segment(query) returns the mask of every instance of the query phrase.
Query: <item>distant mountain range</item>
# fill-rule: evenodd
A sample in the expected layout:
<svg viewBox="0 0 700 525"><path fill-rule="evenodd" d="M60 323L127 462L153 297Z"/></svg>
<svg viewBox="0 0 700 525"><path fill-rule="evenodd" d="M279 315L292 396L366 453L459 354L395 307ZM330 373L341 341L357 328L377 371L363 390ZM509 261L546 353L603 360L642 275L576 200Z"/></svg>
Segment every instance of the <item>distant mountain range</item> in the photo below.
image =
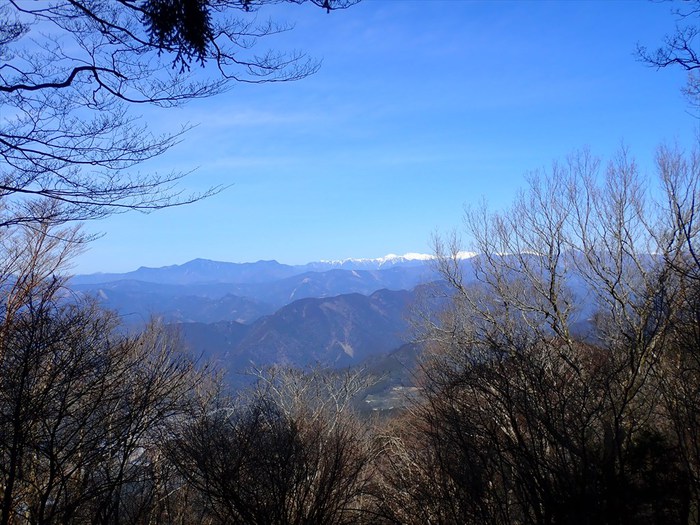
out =
<svg viewBox="0 0 700 525"><path fill-rule="evenodd" d="M127 328L141 326L153 317L158 317L178 331L193 354L201 356L228 371L232 383L237 383L236 375L249 367L283 363L298 366L317 365L343 367L369 363L374 369L396 361L388 357L411 340L409 325L409 309L424 292L426 284L438 280L431 255L407 254L402 256L390 255L375 259L348 259L340 261L323 261L293 266L271 261L260 261L253 263L229 263L198 259L183 264L156 268L143 267L128 273L103 273L74 276L70 285L76 292L96 297L104 306L118 312ZM470 254L464 254L464 263L469 264ZM398 377L393 370L389 377Z"/></svg>
<svg viewBox="0 0 700 525"><path fill-rule="evenodd" d="M402 256L390 255L375 259L352 259L314 262L302 265L287 265L272 261L249 263L231 263L197 259L184 264L155 268L144 267L125 273L77 275L69 283L76 293L94 296L106 307L118 312L127 330L138 329L155 316L180 335L191 352L223 370L231 386L240 387L250 380L241 375L251 368L279 364L298 366L362 367L381 379L362 401L362 410L386 410L399 405L414 393L415 367L421 352L421 346L412 342L411 309L420 303L421 312L435 312L450 292L433 265L433 257L421 254L407 254ZM582 306L580 320L573 328L585 336L589 327L588 320L595 308L594 301L588 299L585 283L573 277L570 283ZM464 253L460 257L466 284L475 279L474 254Z"/></svg>
<svg viewBox="0 0 700 525"><path fill-rule="evenodd" d="M371 259L350 259L312 262L302 265L286 265L273 260L248 263L239 263L221 262L202 259L195 259L180 265L174 265L157 268L142 267L134 271L123 273L98 273L73 276L73 284L95 284L126 280L131 280L163 284L243 283L250 284L274 281L309 272L323 272L336 269L343 270L383 270L399 267L428 267L435 257L430 255L415 253L409 253L401 256L392 254L383 257ZM464 252L465 259L473 255Z"/></svg>
<svg viewBox="0 0 700 525"><path fill-rule="evenodd" d="M151 283L180 285L191 284L220 283L250 283L267 282L292 276L304 272L303 267L280 264L276 261L260 261L253 263L234 263L213 261L204 259L196 259L180 265L174 265L157 268L141 267L137 270L125 273L98 273L86 275L77 275L71 280L76 284L93 284L127 280L147 282Z"/></svg>
<svg viewBox="0 0 700 525"><path fill-rule="evenodd" d="M435 273L427 267L395 267L387 270L333 270L322 272L308 272L281 279L264 282L234 283L227 282L175 285L129 279L90 284L74 280L71 286L74 290L95 296L107 307L122 313L127 324L137 324L155 314L170 322L214 322L227 320L249 323L299 299L328 297L352 293L368 295L382 289L399 290L409 290L418 285L436 279Z"/></svg>

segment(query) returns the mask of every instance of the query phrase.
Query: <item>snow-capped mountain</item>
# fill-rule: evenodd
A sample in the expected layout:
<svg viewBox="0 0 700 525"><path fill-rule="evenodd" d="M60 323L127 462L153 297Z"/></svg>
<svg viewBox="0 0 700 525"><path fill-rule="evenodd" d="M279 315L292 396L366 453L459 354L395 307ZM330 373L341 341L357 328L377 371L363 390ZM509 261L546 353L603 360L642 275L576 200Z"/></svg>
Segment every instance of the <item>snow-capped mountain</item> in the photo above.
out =
<svg viewBox="0 0 700 525"><path fill-rule="evenodd" d="M333 268L351 269L350 267L361 269L380 269L400 265L421 265L434 259L432 255L417 253L407 253L403 255L389 254L385 256L376 258L350 258L339 260L323 260L316 263L309 264L327 265Z"/></svg>
<svg viewBox="0 0 700 525"><path fill-rule="evenodd" d="M397 266L422 266L430 263L435 259L435 255L411 252L403 255L389 254L385 256L376 258L350 258L339 260L324 260L317 262L307 264L306 266L313 270L326 269L373 270L387 269ZM459 252L459 259L467 259L473 257L475 254L471 252Z"/></svg>
<svg viewBox="0 0 700 525"><path fill-rule="evenodd" d="M403 255L390 254L376 258L351 258L340 260L327 260L298 265L288 265L272 261L260 261L248 263L240 263L220 262L203 259L195 259L180 265L172 265L159 268L142 267L131 272L110 274L104 273L74 276L73 284L92 284L128 280L166 284L243 283L260 283L278 280L309 272L323 272L331 270L361 270L374 271L398 268L429 267L435 256L418 253L407 253ZM473 257L474 253L462 252L460 258L467 259Z"/></svg>
<svg viewBox="0 0 700 525"><path fill-rule="evenodd" d="M270 261L260 261L253 263L233 263L196 259L183 264L154 268L143 267L128 273L79 275L70 280L74 291L96 296L104 306L128 315L127 321L140 322L156 312L169 321L188 321L211 322L226 320L249 322L262 315L269 314L294 301L306 298L321 298L352 293L369 295L381 289L398 290L409 290L420 284L440 279L431 263L433 256L414 253L399 255L389 255L374 259L348 259L341 261L326 261L293 266Z"/></svg>

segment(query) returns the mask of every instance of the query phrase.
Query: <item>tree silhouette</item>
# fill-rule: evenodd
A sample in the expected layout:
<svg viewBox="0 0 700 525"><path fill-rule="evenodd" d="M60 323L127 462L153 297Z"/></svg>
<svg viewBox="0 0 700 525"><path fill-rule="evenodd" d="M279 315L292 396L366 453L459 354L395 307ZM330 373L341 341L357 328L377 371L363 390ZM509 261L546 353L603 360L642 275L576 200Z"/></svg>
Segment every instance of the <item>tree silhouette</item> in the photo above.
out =
<svg viewBox="0 0 700 525"><path fill-rule="evenodd" d="M98 2L75 0L35 3L18 0L9 0L0 7L0 123L0 226L37 221L57 223L98 218L128 209L149 210L192 202L220 189L194 195L181 194L176 184L185 173L143 174L134 171L140 163L159 155L181 140L186 127L165 135L153 135L133 112L134 107L145 104L167 107L178 106L190 100L219 94L232 83L282 82L300 79L316 71L319 64L301 53L257 50L253 47L266 37L289 30L290 26L258 21L254 12L277 1L233 0L163 0ZM38 216L32 202L46 198L62 204L51 208L51 214ZM350 6L353 0L312 2L328 10Z"/></svg>

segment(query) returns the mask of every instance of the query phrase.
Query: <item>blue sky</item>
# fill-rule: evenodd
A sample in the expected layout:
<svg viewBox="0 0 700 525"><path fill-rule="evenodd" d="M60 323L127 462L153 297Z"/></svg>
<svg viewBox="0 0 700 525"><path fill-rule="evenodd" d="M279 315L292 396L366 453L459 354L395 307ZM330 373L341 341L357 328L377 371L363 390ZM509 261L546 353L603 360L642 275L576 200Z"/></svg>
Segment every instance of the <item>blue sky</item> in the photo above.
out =
<svg viewBox="0 0 700 525"><path fill-rule="evenodd" d="M692 144L698 122L680 93L685 74L677 70L656 71L634 60L637 42L653 47L675 27L669 4L650 2L471 2L455 0L367 0L350 9L329 14L311 6L276 7L258 14L296 23L295 30L267 42L272 47L303 50L324 62L318 74L295 83L237 86L223 95L171 111L146 111L144 118L156 132L176 129L186 121L197 125L176 148L141 169L162 171L197 169L181 184L184 190L197 191L213 185L231 185L226 191L196 204L149 214L129 213L85 226L87 231L105 234L76 260L74 272L127 271L142 266L180 264L197 257L234 262L274 259L291 265L314 260L381 256L388 253L429 252L431 233L460 227L464 206L486 199L495 208L507 205L524 183L524 175L584 147L605 159L625 144L645 171L653 172L654 151L662 141Z"/></svg>

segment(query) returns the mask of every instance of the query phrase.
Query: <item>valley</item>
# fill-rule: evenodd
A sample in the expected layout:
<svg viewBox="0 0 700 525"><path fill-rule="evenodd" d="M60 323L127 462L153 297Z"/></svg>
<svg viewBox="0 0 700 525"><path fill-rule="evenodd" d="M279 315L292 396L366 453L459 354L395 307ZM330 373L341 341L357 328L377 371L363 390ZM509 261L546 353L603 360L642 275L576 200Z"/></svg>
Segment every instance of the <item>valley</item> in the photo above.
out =
<svg viewBox="0 0 700 525"><path fill-rule="evenodd" d="M412 344L412 316L429 301L438 278L429 255L408 254L374 259L357 259L292 266L270 261L251 263L228 263L197 259L184 264L157 268L141 268L129 273L76 275L69 284L75 292L96 298L103 307L117 311L126 330L137 330L154 317L159 319L180 336L189 352L222 371L228 384L235 389L250 383L249 370L275 365L299 367L363 368L377 378L377 384L367 394L373 408L389 406L382 398L396 396L397 388L412 387L418 347Z"/></svg>

